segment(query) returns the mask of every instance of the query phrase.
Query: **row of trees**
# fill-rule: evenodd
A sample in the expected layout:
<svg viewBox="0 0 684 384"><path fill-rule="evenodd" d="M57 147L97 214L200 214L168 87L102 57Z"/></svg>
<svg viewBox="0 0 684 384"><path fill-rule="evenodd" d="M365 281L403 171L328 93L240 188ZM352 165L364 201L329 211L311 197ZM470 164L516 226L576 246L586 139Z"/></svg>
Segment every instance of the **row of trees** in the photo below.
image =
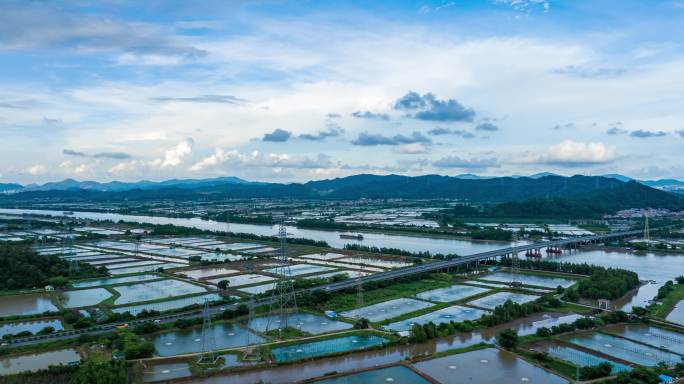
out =
<svg viewBox="0 0 684 384"><path fill-rule="evenodd" d="M347 250L358 251L372 253L387 254L420 258L435 259L450 259L460 256L456 254L440 254L442 253L433 254L429 251L413 252L395 248L391 248L361 245L357 244L345 244L344 249Z"/></svg>

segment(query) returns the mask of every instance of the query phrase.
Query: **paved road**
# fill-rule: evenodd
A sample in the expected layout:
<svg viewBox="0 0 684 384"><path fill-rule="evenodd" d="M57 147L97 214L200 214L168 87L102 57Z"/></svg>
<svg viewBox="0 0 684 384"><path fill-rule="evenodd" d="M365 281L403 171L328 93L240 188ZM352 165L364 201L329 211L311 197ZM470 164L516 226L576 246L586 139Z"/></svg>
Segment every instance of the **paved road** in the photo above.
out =
<svg viewBox="0 0 684 384"><path fill-rule="evenodd" d="M355 287L361 283L394 279L407 276L443 270L461 265L466 265L515 253L523 253L527 251L548 247L563 247L573 245L604 241L634 236L642 234L643 230L634 230L632 231L618 232L537 243L500 249L446 260L438 261L406 267L315 287L300 292L322 289L330 291L337 291ZM57 332L50 335L34 336L13 340L12 345L19 345L40 343L50 341L77 337L83 334L95 335L110 332L116 329L116 324L106 324L80 330ZM172 322L180 318L199 317L203 312L195 310L187 312L178 313L140 320L134 320L127 323L131 326L147 321ZM221 305L210 308L211 313L215 314L228 309L236 309L239 304L232 304L228 305ZM269 305L273 302L269 296L255 301L254 305Z"/></svg>

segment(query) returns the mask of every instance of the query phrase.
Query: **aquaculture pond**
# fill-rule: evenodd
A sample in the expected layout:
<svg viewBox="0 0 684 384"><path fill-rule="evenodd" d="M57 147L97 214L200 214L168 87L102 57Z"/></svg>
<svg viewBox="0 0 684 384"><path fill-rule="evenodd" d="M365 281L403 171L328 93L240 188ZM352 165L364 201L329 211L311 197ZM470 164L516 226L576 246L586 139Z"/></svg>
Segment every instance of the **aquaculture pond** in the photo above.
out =
<svg viewBox="0 0 684 384"><path fill-rule="evenodd" d="M348 264L366 265L384 268L398 268L410 266L413 264L411 263L403 262L395 260L389 260L377 258L348 257L347 258L343 258L336 261Z"/></svg>
<svg viewBox="0 0 684 384"><path fill-rule="evenodd" d="M520 293L508 292L498 292L491 295L480 298L469 302L468 304L475 306L492 310L496 307L503 304L508 300L510 300L516 303L521 304L529 302L536 300L538 296L524 294Z"/></svg>
<svg viewBox="0 0 684 384"><path fill-rule="evenodd" d="M82 261L80 262L86 263L92 265L99 266L103 265L108 268L111 266L115 268L114 264L127 262L140 260L132 257L116 256L106 259L96 260Z"/></svg>
<svg viewBox="0 0 684 384"><path fill-rule="evenodd" d="M9 375L29 371L37 371L42 369L46 369L51 365L71 365L80 363L80 354L74 349L65 349L61 350L52 351L16 356L12 357L0 358L0 376Z"/></svg>
<svg viewBox="0 0 684 384"><path fill-rule="evenodd" d="M369 273L359 271L349 270L339 270L327 273L308 276L302 277L305 279L328 278L338 275L346 274L348 278L354 278L369 275Z"/></svg>
<svg viewBox="0 0 684 384"><path fill-rule="evenodd" d="M266 292L272 290L276 287L276 283L269 283L265 284L248 287L238 289L238 291L245 293L254 295Z"/></svg>
<svg viewBox="0 0 684 384"><path fill-rule="evenodd" d="M143 382L151 382L168 380L192 376L190 369L189 364L184 362L176 363L160 363L148 362L146 367L143 370Z"/></svg>
<svg viewBox="0 0 684 384"><path fill-rule="evenodd" d="M684 325L684 300L682 300L677 303L673 309L666 317L667 320L674 323L682 325Z"/></svg>
<svg viewBox="0 0 684 384"><path fill-rule="evenodd" d="M194 353L201 352L202 327L196 327L194 328L185 330L170 332L152 336L151 341L155 344L158 356L170 356L188 353ZM245 346L249 344L256 344L265 342L266 340L260 336L246 329L231 323L218 323L211 326L210 331L214 341L216 350L239 347Z"/></svg>
<svg viewBox="0 0 684 384"><path fill-rule="evenodd" d="M114 289L121 294L115 301L116 305L155 300L171 297L206 292L206 288L178 280L172 279L162 280L114 287Z"/></svg>
<svg viewBox="0 0 684 384"><path fill-rule="evenodd" d="M152 311L153 310L163 312L183 308L195 304L202 305L205 300L212 301L218 301L222 299L220 295L213 293L212 294L208 294L182 298L162 301L146 304L132 305L113 308L112 311L116 313L121 313L128 312L134 315L136 315L144 310Z"/></svg>
<svg viewBox="0 0 684 384"><path fill-rule="evenodd" d="M410 369L402 365L398 365L390 367L372 370L350 375L316 381L315 384L350 384L354 383L358 384L369 383L383 383L406 384L430 384L430 382Z"/></svg>
<svg viewBox="0 0 684 384"><path fill-rule="evenodd" d="M39 314L48 311L58 311L59 309L55 306L47 295L43 294L23 294L19 295L10 295L0 296L0 316L26 315Z"/></svg>
<svg viewBox="0 0 684 384"><path fill-rule="evenodd" d="M20 332L28 331L35 334L36 333L47 327L52 327L56 331L64 330L62 322L58 319L47 319L45 320L25 321L0 323L0 337L1 337L7 334L16 334Z"/></svg>
<svg viewBox="0 0 684 384"><path fill-rule="evenodd" d="M684 334L658 327L638 324L625 325L610 327L605 329L606 332L649 345L660 348L664 348L678 354L684 354Z"/></svg>
<svg viewBox="0 0 684 384"><path fill-rule="evenodd" d="M241 274L243 275L238 275L213 279L209 280L208 281L216 284L222 280L227 280L229 284L229 287L234 287L248 285L270 281L276 280L275 278L268 276L256 274Z"/></svg>
<svg viewBox="0 0 684 384"><path fill-rule="evenodd" d="M115 269L119 268L138 267L156 265L163 264L163 261L149 260L139 260L139 261L120 263L108 265L105 265L109 272L115 273Z"/></svg>
<svg viewBox="0 0 684 384"><path fill-rule="evenodd" d="M617 337L595 332L571 336L566 339L569 342L592 350L597 351L622 360L646 366L653 366L662 361L668 364L675 364L681 361L681 357L675 354L663 351L655 347L648 346L632 341Z"/></svg>
<svg viewBox="0 0 684 384"><path fill-rule="evenodd" d="M345 352L364 349L385 344L388 340L379 336L371 335L353 335L348 336L307 343L294 344L288 346L271 348L271 352L274 358L278 362L288 362Z"/></svg>
<svg viewBox="0 0 684 384"><path fill-rule="evenodd" d="M303 275L321 272L326 272L334 270L335 268L306 264L295 264L288 267L279 267L264 269L264 272L267 272L280 275L295 276Z"/></svg>
<svg viewBox="0 0 684 384"><path fill-rule="evenodd" d="M162 277L152 274L143 274L139 275L128 276L116 278L110 278L91 280L76 282L72 283L73 288L81 288L102 286L135 282L158 279Z"/></svg>
<svg viewBox="0 0 684 384"><path fill-rule="evenodd" d="M551 356L574 364L581 367L588 366L595 366L602 363L607 362L613 366L612 373L616 374L620 372L633 370L630 366L626 365L580 350L562 345L547 344L544 346L539 346L534 348L546 352Z"/></svg>
<svg viewBox="0 0 684 384"><path fill-rule="evenodd" d="M502 271L486 275L480 278L480 279L489 281L504 282L508 283L516 279L525 285L540 286L538 287L556 288L557 286L561 286L565 288L569 287L577 282L577 280L567 278L530 274L525 274L523 273L515 275L511 273Z"/></svg>
<svg viewBox="0 0 684 384"><path fill-rule="evenodd" d="M209 267L205 268L202 268L190 270L185 270L174 273L181 276L181 274L193 279L200 279L214 276L219 275L224 275L238 273L240 272L238 270L221 267Z"/></svg>
<svg viewBox="0 0 684 384"><path fill-rule="evenodd" d="M144 272L152 272L157 270L160 268L167 269L187 266L187 264L175 263L163 263L165 264L160 264L141 266L135 267L121 268L113 269L109 270L111 275L120 275L137 273Z"/></svg>
<svg viewBox="0 0 684 384"><path fill-rule="evenodd" d="M342 316L350 318L357 318L355 317L365 318L373 322L376 322L396 317L400 315L433 306L434 304L419 300L404 298L400 298L344 312L341 313Z"/></svg>
<svg viewBox="0 0 684 384"><path fill-rule="evenodd" d="M351 324L339 321L333 320L323 316L306 313L298 313L296 314L288 314L286 318L287 326L312 334L319 334L343 330L351 328ZM248 323L248 327L259 332L265 332L271 330L280 329L282 321L279 316L266 316L256 318Z"/></svg>
<svg viewBox="0 0 684 384"><path fill-rule="evenodd" d="M488 311L455 305L416 317L388 324L384 327L396 331L406 331L410 330L414 323L421 324L432 322L436 324L443 323L447 323L451 321L460 322L467 320L474 320L478 319L483 315L488 313Z"/></svg>
<svg viewBox="0 0 684 384"><path fill-rule="evenodd" d="M489 291L489 289L465 285L454 285L445 288L441 288L419 293L415 296L421 299L437 302L450 302L459 300L476 295Z"/></svg>
<svg viewBox="0 0 684 384"><path fill-rule="evenodd" d="M76 308L96 305L112 296L110 292L103 288L90 288L92 289L87 289L68 291L62 292L58 294L58 297L62 306L66 308Z"/></svg>
<svg viewBox="0 0 684 384"><path fill-rule="evenodd" d="M567 380L529 363L508 352L491 348L418 362L414 364L415 368L444 384L490 384L513 383L568 384Z"/></svg>

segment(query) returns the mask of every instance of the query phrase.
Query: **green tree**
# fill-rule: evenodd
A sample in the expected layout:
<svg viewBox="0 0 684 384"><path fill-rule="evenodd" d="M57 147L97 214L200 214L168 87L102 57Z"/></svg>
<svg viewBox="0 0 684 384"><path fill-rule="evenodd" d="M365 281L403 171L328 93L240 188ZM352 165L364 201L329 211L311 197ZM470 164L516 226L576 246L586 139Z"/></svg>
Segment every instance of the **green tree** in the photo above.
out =
<svg viewBox="0 0 684 384"><path fill-rule="evenodd" d="M229 281L227 280L220 280L218 283L218 287L223 290L227 289L229 285Z"/></svg>
<svg viewBox="0 0 684 384"><path fill-rule="evenodd" d="M369 327L370 323L368 319L364 318L360 318L355 321L353 326L355 330L356 329L366 329Z"/></svg>
<svg viewBox="0 0 684 384"><path fill-rule="evenodd" d="M423 328L420 324L414 323L411 329L410 336L411 334L411 339L416 342L422 342L427 340L427 337Z"/></svg>
<svg viewBox="0 0 684 384"><path fill-rule="evenodd" d="M97 363L92 361L87 361L81 365L72 380L72 384L118 384L126 382L126 366L124 361L114 361Z"/></svg>
<svg viewBox="0 0 684 384"><path fill-rule="evenodd" d="M499 333L496 339L499 345L508 350L515 350L518 344L518 336L517 331L510 329L505 329Z"/></svg>

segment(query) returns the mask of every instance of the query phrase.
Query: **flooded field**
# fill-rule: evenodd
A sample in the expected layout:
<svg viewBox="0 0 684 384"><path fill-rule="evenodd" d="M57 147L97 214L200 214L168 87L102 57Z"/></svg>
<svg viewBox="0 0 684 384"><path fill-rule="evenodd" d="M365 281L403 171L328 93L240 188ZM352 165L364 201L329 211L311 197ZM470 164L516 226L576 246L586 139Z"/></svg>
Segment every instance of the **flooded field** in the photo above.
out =
<svg viewBox="0 0 684 384"><path fill-rule="evenodd" d="M504 282L507 283L516 279L525 285L540 286L540 287L555 288L560 285L565 288L569 287L577 282L577 280L557 277L528 274L521 273L516 275L508 272L497 272L481 277L480 279L488 281Z"/></svg>
<svg viewBox="0 0 684 384"><path fill-rule="evenodd" d="M26 315L39 314L48 311L58 311L58 308L54 305L49 297L43 294L24 294L20 295L14 295L0 296L0 316Z"/></svg>
<svg viewBox="0 0 684 384"><path fill-rule="evenodd" d="M275 278L268 276L257 274L241 274L243 275L238 275L207 280L210 282L216 284L222 280L227 280L229 284L229 287L235 287L254 284L259 283L271 281L275 280Z"/></svg>
<svg viewBox="0 0 684 384"><path fill-rule="evenodd" d="M289 314L286 321L289 327L295 328L313 335L343 330L352 328L351 324L330 319L323 316L306 313L300 313L296 314ZM273 330L281 327L281 319L277 316L257 317L248 324L248 328L262 332L266 332L266 330Z"/></svg>
<svg viewBox="0 0 684 384"><path fill-rule="evenodd" d="M66 308L76 308L96 305L112 296L110 292L103 288L92 288L90 289L86 289L62 292L58 296L62 306Z"/></svg>
<svg viewBox="0 0 684 384"><path fill-rule="evenodd" d="M294 276L305 275L315 273L332 271L335 270L334 268L315 265L305 264L295 264L288 267L280 267L265 269L262 271L266 272L281 275Z"/></svg>
<svg viewBox="0 0 684 384"><path fill-rule="evenodd" d="M278 362L288 362L306 359L338 353L363 349L381 345L389 341L386 339L378 336L370 335L364 335L358 336L354 335L319 341L272 348L271 352L274 358Z"/></svg>
<svg viewBox="0 0 684 384"><path fill-rule="evenodd" d="M450 302L459 300L476 295L489 291L488 289L464 285L452 285L452 286L419 293L415 296L421 299L437 302Z"/></svg>
<svg viewBox="0 0 684 384"><path fill-rule="evenodd" d="M402 262L400 261L388 260L377 258L348 257L346 258L339 259L335 261L350 264L361 265L365 265L378 267L385 268L397 268L406 267L412 265L411 263Z"/></svg>
<svg viewBox="0 0 684 384"><path fill-rule="evenodd" d="M206 292L205 288L182 281L171 279L122 286L118 286L114 288L121 295L115 301L115 305L119 305L137 302L148 301L177 296Z"/></svg>
<svg viewBox="0 0 684 384"><path fill-rule="evenodd" d="M682 360L680 356L675 354L663 351L654 347L651 347L628 340L596 332L571 336L567 338L568 342L599 352L618 358L625 361L647 366L653 366L663 361L669 364L674 364Z"/></svg>
<svg viewBox="0 0 684 384"><path fill-rule="evenodd" d="M193 279L198 279L210 277L218 275L222 275L238 273L240 272L238 270L221 267L214 267L210 268L204 268L189 270L179 271L175 273L180 276L181 274Z"/></svg>
<svg viewBox="0 0 684 384"><path fill-rule="evenodd" d="M112 274L117 272L112 270L119 268L136 267L149 266L162 264L165 263L161 261L147 260L141 260L139 261L129 262L106 265L106 267Z"/></svg>
<svg viewBox="0 0 684 384"><path fill-rule="evenodd" d="M187 264L175 263L166 263L164 264L149 265L143 266L133 267L112 269L108 271L112 275L118 275L131 274L145 272L152 272L156 271L160 268L167 269L187 266Z"/></svg>
<svg viewBox="0 0 684 384"><path fill-rule="evenodd" d="M476 351L418 362L413 365L418 369L441 383L458 384L474 383L483 384L494 384L524 382L544 384L564 384L569 382L562 378L524 361L507 352L494 349L485 349Z"/></svg>
<svg viewBox="0 0 684 384"><path fill-rule="evenodd" d="M487 314L488 312L478 309L455 305L416 317L388 324L385 328L397 331L406 331L410 330L414 323L421 324L432 322L436 324L443 323L447 323L451 321L460 322L467 320L475 320L480 318L483 314Z"/></svg>
<svg viewBox="0 0 684 384"><path fill-rule="evenodd" d="M276 283L266 283L268 284L264 284L248 287L238 289L239 292L241 292L252 295L260 294L274 289L276 287Z"/></svg>
<svg viewBox="0 0 684 384"><path fill-rule="evenodd" d="M411 369L401 365L391 367L367 371L360 373L335 378L316 381L315 384L325 384L378 383L413 384L430 384L430 382L411 370Z"/></svg>
<svg viewBox="0 0 684 384"><path fill-rule="evenodd" d="M666 320L667 320L674 323L684 325L684 300L682 300L677 303L671 312L667 315Z"/></svg>
<svg viewBox="0 0 684 384"><path fill-rule="evenodd" d="M192 376L188 363L180 362L182 363L155 363L149 364L143 371L143 382L150 382L175 379L178 378Z"/></svg>
<svg viewBox="0 0 684 384"><path fill-rule="evenodd" d="M594 366L606 362L610 363L613 367L612 372L614 374L625 371L630 371L632 367L588 353L584 351L566 346L549 343L545 343L540 345L535 345L535 350L545 351L551 356L574 364L581 367L588 366Z"/></svg>
<svg viewBox="0 0 684 384"><path fill-rule="evenodd" d="M0 358L0 375L9 375L27 371L37 371L42 369L46 369L51 365L67 365L80 363L80 357L78 353L75 349L64 349L60 350L4 358Z"/></svg>
<svg viewBox="0 0 684 384"><path fill-rule="evenodd" d="M348 311L340 313L342 316L350 318L357 318L355 317L365 318L373 322L376 322L395 317L407 313L415 311L435 305L430 303L418 300L405 298L400 298Z"/></svg>
<svg viewBox="0 0 684 384"><path fill-rule="evenodd" d="M201 295L177 299L169 300L146 304L125 306L113 308L112 311L116 313L121 313L128 312L134 315L136 315L144 310L155 310L160 312L178 309L194 304L203 305L205 300L212 301L218 301L222 299L220 295L212 293L212 294Z"/></svg>
<svg viewBox="0 0 684 384"><path fill-rule="evenodd" d="M316 275L301 277L305 279L322 278L329 278L337 275L346 274L348 278L354 278L369 275L370 273L363 272L359 271L349 270L337 270L337 271L321 274L316 274Z"/></svg>
<svg viewBox="0 0 684 384"><path fill-rule="evenodd" d="M201 351L202 327L160 334L152 337L151 340L154 344L157 350L158 356L170 356L188 353L195 353ZM249 344L263 343L266 340L252 332L234 324L228 323L212 324L211 331L215 344L216 350L245 346Z"/></svg>
<svg viewBox="0 0 684 384"><path fill-rule="evenodd" d="M115 278L110 278L91 280L76 282L72 283L73 288L81 288L102 286L135 282L139 282L148 280L152 280L162 278L158 275L150 274L141 274L143 275L138 275Z"/></svg>
<svg viewBox="0 0 684 384"><path fill-rule="evenodd" d="M63 330L64 328L62 322L58 319L50 319L46 320L25 321L17 322L0 323L0 337L1 337L7 334L16 334L24 331L28 331L34 334L40 331L46 327L52 327L56 331Z"/></svg>
<svg viewBox="0 0 684 384"><path fill-rule="evenodd" d="M333 260L342 258L347 257L346 255L337 253L322 253L320 254L309 254L300 256L298 257L302 258L317 260Z"/></svg>
<svg viewBox="0 0 684 384"><path fill-rule="evenodd" d="M611 327L605 329L606 332L653 346L666 349L679 354L684 354L684 334L679 333L663 328L653 326L634 324Z"/></svg>
<svg viewBox="0 0 684 384"><path fill-rule="evenodd" d="M492 310L497 306L504 304L507 300L511 300L516 303L521 304L535 300L539 297L520 293L508 292L498 292L491 295L469 302L468 304L475 306Z"/></svg>

